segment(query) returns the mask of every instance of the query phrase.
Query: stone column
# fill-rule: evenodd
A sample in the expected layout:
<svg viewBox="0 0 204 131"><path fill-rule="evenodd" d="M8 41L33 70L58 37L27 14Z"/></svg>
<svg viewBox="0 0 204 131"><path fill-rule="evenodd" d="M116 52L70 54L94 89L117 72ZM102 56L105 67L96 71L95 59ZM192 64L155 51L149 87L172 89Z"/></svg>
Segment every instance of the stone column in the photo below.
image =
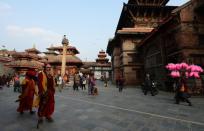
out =
<svg viewBox="0 0 204 131"><path fill-rule="evenodd" d="M62 55L62 60L61 73L62 78L65 74L66 64L66 60L67 48L69 43L67 37L66 39L66 35L64 35L64 37L62 41L63 49L63 55L62 53L63 57Z"/></svg>

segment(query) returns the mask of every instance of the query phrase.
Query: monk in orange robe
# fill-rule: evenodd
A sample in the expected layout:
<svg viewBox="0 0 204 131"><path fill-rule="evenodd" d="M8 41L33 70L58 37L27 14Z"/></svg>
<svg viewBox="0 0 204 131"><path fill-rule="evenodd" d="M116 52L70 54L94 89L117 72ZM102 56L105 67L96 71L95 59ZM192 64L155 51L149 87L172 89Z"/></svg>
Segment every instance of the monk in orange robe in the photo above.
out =
<svg viewBox="0 0 204 131"><path fill-rule="evenodd" d="M55 101L54 98L55 91L54 84L54 79L51 73L51 69L48 67L46 67L44 71L40 72L38 75L38 86L39 90L38 94L40 97L40 99L38 113L39 120L38 121L38 127L43 121L43 117L45 117L48 121L49 122L53 122L53 120L51 116L53 114L54 110Z"/></svg>
<svg viewBox="0 0 204 131"><path fill-rule="evenodd" d="M35 87L35 83L33 79L34 75L33 77L34 74L33 71L28 71L26 74L26 76L23 82L22 88L22 92L20 96L19 97L19 106L17 110L19 112L22 114L25 112L23 111L29 110L30 112L30 114L34 114L36 112L32 111L33 99L34 99Z"/></svg>

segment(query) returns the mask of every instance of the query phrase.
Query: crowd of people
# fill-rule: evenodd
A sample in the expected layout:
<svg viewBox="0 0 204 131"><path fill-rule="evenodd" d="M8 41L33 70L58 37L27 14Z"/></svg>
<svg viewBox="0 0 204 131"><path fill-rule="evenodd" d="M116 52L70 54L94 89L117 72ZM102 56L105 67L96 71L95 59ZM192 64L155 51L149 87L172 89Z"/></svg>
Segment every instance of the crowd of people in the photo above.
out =
<svg viewBox="0 0 204 131"><path fill-rule="evenodd" d="M49 122L53 122L53 120L52 115L54 111L55 101L54 97L55 91L55 87L58 87L60 92L62 91L62 90L65 86L68 81L69 83L69 77L66 78L59 76L54 77L49 66L45 66L44 68L37 72L33 70L31 70L27 71L23 79L21 81L19 75L15 75L13 78L14 82L14 92L20 92L20 94L16 102L19 102L19 107L18 105L17 112L18 112L22 115L26 111L30 111L28 112L32 115L36 113L35 112L32 108L36 108L38 117L38 122L37 127L39 128L40 124L44 123L43 122L44 117ZM92 73L88 75L78 73L80 72L75 72L77 73L73 76L73 89L74 91L78 91L80 87L82 90L86 90L86 85L88 85L88 95L98 95L98 89L96 86L96 81L93 73Z"/></svg>
<svg viewBox="0 0 204 131"><path fill-rule="evenodd" d="M9 86L13 84L13 80L11 75L10 73L7 77L4 73L2 76L0 74L0 89L1 89L6 85L7 87L11 87Z"/></svg>
<svg viewBox="0 0 204 131"><path fill-rule="evenodd" d="M54 111L55 99L54 100L55 88L55 83L54 78L51 72L51 68L49 66L45 66L44 69L39 70L39 72L32 70L27 71L22 81L20 81L20 79L18 75L14 76L14 91L18 90L19 87L20 89L20 94L16 102L19 102L19 107L18 105L17 112L18 112L22 115L25 111L29 111L31 115L35 114L35 112L33 109L34 107L37 108L38 122L38 126L43 123L43 117L45 117L49 123L53 121L52 115Z"/></svg>
<svg viewBox="0 0 204 131"><path fill-rule="evenodd" d="M16 102L19 102L19 107L18 105L17 111L22 115L25 111L29 111L31 115L35 114L34 107L37 108L38 122L37 127L43 123L44 116L48 122L53 122L52 113L53 115L55 104L55 100L54 96L55 92L55 87L58 87L61 93L62 90L69 81L69 77L70 76L66 75L62 77L59 75L54 77L51 71L51 66L46 66L37 72L33 70L30 70L26 72L25 76L20 76L15 74L12 78L9 74L8 78L4 75L0 77L0 86L5 86L9 87L10 83L13 83L14 92L19 92L20 94ZM89 75L82 74L77 71L73 77L73 90L78 91L80 87L82 91L87 89L88 95L98 95L98 89L96 85L96 80L94 77L94 73L90 73ZM193 105L188 98L190 97L185 79L180 78L175 83L175 103L178 104L182 101L187 102L191 106ZM154 84L155 83L150 74L146 74L144 81L143 88L143 92L145 96L149 91L152 96L157 95L158 91ZM123 90L125 81L122 75L120 73L116 79L116 86L120 92L124 91ZM104 87L107 87L107 79L103 78L104 83ZM88 86L88 88L85 87Z"/></svg>
<svg viewBox="0 0 204 131"><path fill-rule="evenodd" d="M89 75L82 74L78 72L74 75L74 77L73 90L77 90L78 91L80 87L82 90L86 90L86 85L88 85L88 95L98 95L98 88L96 86L96 79L94 77L94 73L90 73Z"/></svg>

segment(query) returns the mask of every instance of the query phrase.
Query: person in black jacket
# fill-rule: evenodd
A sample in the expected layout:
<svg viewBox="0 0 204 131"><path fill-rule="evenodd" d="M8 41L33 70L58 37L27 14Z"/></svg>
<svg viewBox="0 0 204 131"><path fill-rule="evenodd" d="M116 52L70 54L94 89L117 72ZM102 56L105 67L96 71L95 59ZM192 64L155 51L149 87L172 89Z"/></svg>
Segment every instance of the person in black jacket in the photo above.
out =
<svg viewBox="0 0 204 131"><path fill-rule="evenodd" d="M152 96L154 96L154 93L152 87L152 80L150 76L151 75L147 73L145 78L144 87L144 95L147 95L148 91L150 91Z"/></svg>

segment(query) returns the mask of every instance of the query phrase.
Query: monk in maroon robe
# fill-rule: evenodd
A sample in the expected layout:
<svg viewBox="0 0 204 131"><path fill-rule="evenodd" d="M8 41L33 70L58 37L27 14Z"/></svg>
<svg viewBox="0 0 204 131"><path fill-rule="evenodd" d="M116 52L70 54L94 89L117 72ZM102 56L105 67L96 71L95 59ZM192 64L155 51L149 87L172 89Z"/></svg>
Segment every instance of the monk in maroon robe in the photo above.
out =
<svg viewBox="0 0 204 131"><path fill-rule="evenodd" d="M47 122L52 122L53 120L51 116L53 114L54 110L55 101L54 98L55 91L54 84L54 79L52 75L51 74L50 68L46 68L46 71L43 71L38 74L38 85L39 91L38 93L40 97L39 107L38 112L38 118L39 116L38 124L42 123L43 121L43 117L44 117L49 121Z"/></svg>
<svg viewBox="0 0 204 131"><path fill-rule="evenodd" d="M23 111L29 110L30 112L30 114L34 114L36 112L32 111L32 107L34 98L35 88L35 83L33 79L32 80L33 76L32 77L33 73L34 72L28 71L26 74L26 76L23 82L22 88L22 92L20 96L19 97L19 106L17 110L19 112L22 114L25 112Z"/></svg>

